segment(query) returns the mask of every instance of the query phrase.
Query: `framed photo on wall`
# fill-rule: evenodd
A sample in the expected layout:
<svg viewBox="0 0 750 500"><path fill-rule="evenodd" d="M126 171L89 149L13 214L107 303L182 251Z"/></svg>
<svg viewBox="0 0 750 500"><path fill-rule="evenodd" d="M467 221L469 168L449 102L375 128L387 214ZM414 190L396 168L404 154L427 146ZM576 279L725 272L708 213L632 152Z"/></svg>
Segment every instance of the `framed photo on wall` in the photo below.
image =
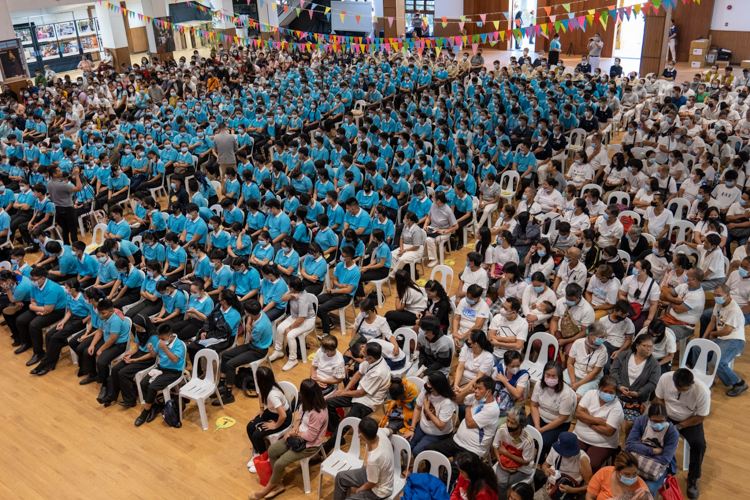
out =
<svg viewBox="0 0 750 500"><path fill-rule="evenodd" d="M42 42L53 41L57 39L56 33L53 24L47 25L37 26L36 30L37 36L38 41Z"/></svg>
<svg viewBox="0 0 750 500"><path fill-rule="evenodd" d="M79 35L82 36L95 34L97 30L94 21L90 19L82 20L77 21Z"/></svg>
<svg viewBox="0 0 750 500"><path fill-rule="evenodd" d="M0 69L2 69L3 79L7 80L15 78L29 78L29 73L27 63L24 57L24 47L21 46L20 40L15 39L0 42Z"/></svg>
<svg viewBox="0 0 750 500"><path fill-rule="evenodd" d="M61 40L77 37L76 30L74 22L70 21L71 22L64 22L55 24L58 39Z"/></svg>
<svg viewBox="0 0 750 500"><path fill-rule="evenodd" d="M14 29L17 38L25 45L29 45L33 44L32 34L31 29L27 28L23 28L19 29Z"/></svg>

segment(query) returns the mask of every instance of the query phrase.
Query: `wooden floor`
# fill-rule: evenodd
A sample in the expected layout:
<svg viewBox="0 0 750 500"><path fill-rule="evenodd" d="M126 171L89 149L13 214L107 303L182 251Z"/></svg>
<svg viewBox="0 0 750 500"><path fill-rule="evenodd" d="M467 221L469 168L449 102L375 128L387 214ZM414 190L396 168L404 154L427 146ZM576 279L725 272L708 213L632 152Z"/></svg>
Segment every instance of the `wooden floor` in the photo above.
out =
<svg viewBox="0 0 750 500"><path fill-rule="evenodd" d="M0 499L53 499L57 500L99 498L120 499L188 499L199 498L240 499L259 488L257 476L249 473L246 467L251 451L245 427L258 411L258 401L241 396L224 410L208 407L210 431L202 431L196 404L189 405L181 429L168 428L160 418L137 429L133 424L140 410L136 408L126 410L116 405L105 409L97 403L98 384L80 386L66 348L56 370L43 377L31 376L25 364L32 354L13 355L7 327L0 328ZM701 499L743 499L750 477L750 440L746 440L747 424L741 415L750 415L750 392L734 399L725 396L725 390L717 379L710 416L705 425L708 446L701 483ZM278 380L287 380L297 385L309 375L310 363L300 364L290 372L281 372L285 358L273 363ZM300 470L291 469L283 480L288 490L277 498L284 500L304 496ZM230 416L238 421L234 427L213 432L219 416ZM740 376L750 376L750 364L746 354L737 360L735 367ZM456 274L462 270L467 249L450 255ZM510 52L486 51L488 67L496 56L505 63ZM318 469L317 465L311 467L312 499L317 495ZM321 495L329 500L332 495L332 479L325 478ZM394 308L394 299L388 295L381 314ZM342 337L336 328L342 352L350 337ZM681 470L678 475L684 494L686 472ZM681 66L685 78L691 70ZM681 464L682 449L680 445L677 456Z"/></svg>

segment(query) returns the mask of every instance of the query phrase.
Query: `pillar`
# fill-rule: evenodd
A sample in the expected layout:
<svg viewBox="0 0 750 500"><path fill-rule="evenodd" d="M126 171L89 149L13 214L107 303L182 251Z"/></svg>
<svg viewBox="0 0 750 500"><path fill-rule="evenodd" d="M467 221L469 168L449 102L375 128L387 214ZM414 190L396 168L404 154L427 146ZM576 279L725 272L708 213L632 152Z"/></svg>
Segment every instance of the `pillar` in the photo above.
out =
<svg viewBox="0 0 750 500"><path fill-rule="evenodd" d="M269 0L255 0L258 4L259 23L262 25L267 25L275 27L279 27L278 13L275 6L273 6ZM260 32L261 39L276 39L275 34L261 29L261 34Z"/></svg>
<svg viewBox="0 0 750 500"><path fill-rule="evenodd" d="M405 0L383 0L383 28L385 38L395 38L404 37L406 32L405 7ZM389 24L387 17L394 18L392 25Z"/></svg>
<svg viewBox="0 0 750 500"><path fill-rule="evenodd" d="M173 30L169 30L172 36L173 43L166 47L173 49L167 51L164 46L157 46L157 37L159 29L155 27L153 23L146 23L146 27L149 47L149 53L160 60L165 61L173 57L174 43L174 39L177 35ZM142 4L143 14L151 18L163 20L169 15L168 8L165 0L141 0Z"/></svg>
<svg viewBox="0 0 750 500"><path fill-rule="evenodd" d="M657 14L654 14L652 9L646 16L640 68L638 74L643 75L650 73L661 74L663 68L667 58L667 41L672 11L671 7L669 10L659 9Z"/></svg>
<svg viewBox="0 0 750 500"><path fill-rule="evenodd" d="M228 20L215 18L213 22L214 31L219 34L235 37L237 36L237 32L234 23ZM214 10L230 16L234 16L234 9L232 0L210 0L210 7ZM226 49L230 44L224 44Z"/></svg>
<svg viewBox="0 0 750 500"><path fill-rule="evenodd" d="M131 61L126 28L124 19L122 14L111 10L103 4L95 3L96 14L99 24L102 43L103 47L109 50L113 57L113 63L119 72L122 63L126 63L129 67Z"/></svg>

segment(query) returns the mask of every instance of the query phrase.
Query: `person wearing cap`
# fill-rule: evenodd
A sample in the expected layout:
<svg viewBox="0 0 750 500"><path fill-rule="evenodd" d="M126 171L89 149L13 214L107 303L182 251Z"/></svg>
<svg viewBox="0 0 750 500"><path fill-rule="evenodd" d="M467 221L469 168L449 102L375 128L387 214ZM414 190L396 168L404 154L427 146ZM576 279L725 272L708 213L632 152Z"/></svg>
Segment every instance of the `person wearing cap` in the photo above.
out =
<svg viewBox="0 0 750 500"><path fill-rule="evenodd" d="M573 498L585 492L593 474L588 455L580 448L576 435L571 432L564 432L559 435L557 442L553 443L545 461L540 468L547 477L549 483L556 484L563 476L573 480L578 486L573 486L566 481L562 482L559 486L559 491L568 494ZM546 488L541 488L542 498L546 500L550 498Z"/></svg>

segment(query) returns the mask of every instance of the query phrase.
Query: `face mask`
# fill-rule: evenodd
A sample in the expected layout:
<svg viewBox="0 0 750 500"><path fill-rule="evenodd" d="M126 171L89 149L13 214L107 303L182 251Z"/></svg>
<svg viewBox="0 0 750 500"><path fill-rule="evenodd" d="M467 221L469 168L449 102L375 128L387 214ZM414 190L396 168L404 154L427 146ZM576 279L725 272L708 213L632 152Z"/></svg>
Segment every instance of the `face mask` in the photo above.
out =
<svg viewBox="0 0 750 500"><path fill-rule="evenodd" d="M476 304L477 301L472 299L469 299L468 297L464 300L470 305L472 305Z"/></svg>
<svg viewBox="0 0 750 500"><path fill-rule="evenodd" d="M535 293L537 293L538 294L543 292L544 290L544 286L534 286L533 288Z"/></svg>
<svg viewBox="0 0 750 500"><path fill-rule="evenodd" d="M606 221L608 221L610 217L609 216L609 215L605 213L605 214L602 215L603 219Z"/></svg>
<svg viewBox="0 0 750 500"><path fill-rule="evenodd" d="M172 190L176 190L177 189L177 185L174 183L170 183L170 185Z"/></svg>
<svg viewBox="0 0 750 500"><path fill-rule="evenodd" d="M599 395L600 399L606 403L612 402L617 397L613 394L604 393L600 391L599 390Z"/></svg>
<svg viewBox="0 0 750 500"><path fill-rule="evenodd" d="M100 257L96 259L98 260L97 261L102 264L106 263L108 259L107 257Z"/></svg>
<svg viewBox="0 0 750 500"><path fill-rule="evenodd" d="M738 271L739 275L743 278L748 276L748 271L742 268L739 268Z"/></svg>
<svg viewBox="0 0 750 500"><path fill-rule="evenodd" d="M683 282L686 283L688 282L687 274L684 274L683 277Z"/></svg>
<svg viewBox="0 0 750 500"><path fill-rule="evenodd" d="M715 299L714 299L717 304L724 304L725 302L725 297L715 297Z"/></svg>
<svg viewBox="0 0 750 500"><path fill-rule="evenodd" d="M649 426L650 424L651 428L658 432L659 432L666 428L668 424L667 422L657 423L651 423L650 421Z"/></svg>
<svg viewBox="0 0 750 500"><path fill-rule="evenodd" d="M556 378L549 378L545 377L544 380L546 385L550 387L553 387L557 386L558 382L558 379Z"/></svg>
<svg viewBox="0 0 750 500"><path fill-rule="evenodd" d="M605 341L605 339L603 338L595 338L593 342L594 345L599 346L603 345Z"/></svg>
<svg viewBox="0 0 750 500"><path fill-rule="evenodd" d="M546 251L542 250L541 251L537 251L537 255L540 257L544 257L546 255Z"/></svg>

